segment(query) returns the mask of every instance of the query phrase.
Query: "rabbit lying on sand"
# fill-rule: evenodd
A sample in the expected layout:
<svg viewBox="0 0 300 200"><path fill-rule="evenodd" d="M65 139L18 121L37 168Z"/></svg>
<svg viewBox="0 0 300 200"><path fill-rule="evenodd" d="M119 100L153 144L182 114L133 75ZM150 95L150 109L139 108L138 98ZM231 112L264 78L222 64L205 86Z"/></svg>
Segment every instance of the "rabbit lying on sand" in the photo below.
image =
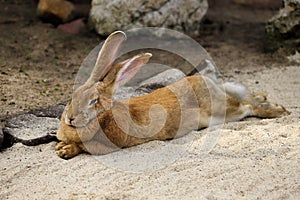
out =
<svg viewBox="0 0 300 200"><path fill-rule="evenodd" d="M166 87L160 88L149 94L120 101L112 101L112 97L115 91L133 77L140 67L147 63L152 55L148 53L140 54L112 66L119 48L126 38L123 32L118 31L113 33L108 37L99 53L95 66L88 80L74 92L73 97L66 107L61 119L61 125L57 133L57 138L61 141L57 144L56 149L59 156L66 159L71 158L83 152L94 154L105 154L121 148L133 146L153 140L165 140L184 135L193 130L207 127L212 125L230 121L236 121L248 116L255 116L263 118L279 117L288 114L284 107L275 103L268 102L264 94L250 94L242 85L235 83L220 84L208 76L195 75L186 77Z"/></svg>

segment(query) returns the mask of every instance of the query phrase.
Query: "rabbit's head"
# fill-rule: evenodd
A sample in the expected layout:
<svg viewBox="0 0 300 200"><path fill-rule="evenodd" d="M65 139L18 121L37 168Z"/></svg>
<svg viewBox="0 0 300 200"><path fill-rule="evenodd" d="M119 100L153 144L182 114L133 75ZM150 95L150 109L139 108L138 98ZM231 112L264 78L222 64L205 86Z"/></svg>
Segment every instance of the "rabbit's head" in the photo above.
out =
<svg viewBox="0 0 300 200"><path fill-rule="evenodd" d="M119 49L121 45L126 39L126 34L120 31L116 31L109 36L104 43L103 46L98 55L97 61L91 74L87 81L81 86L76 89L73 94L72 99L65 108L64 116L66 124L77 127L83 127L85 126L99 115L105 111L111 109L112 97L117 88L123 85L130 80L143 65L146 64L152 55L149 53L140 54L124 61L113 65Z"/></svg>

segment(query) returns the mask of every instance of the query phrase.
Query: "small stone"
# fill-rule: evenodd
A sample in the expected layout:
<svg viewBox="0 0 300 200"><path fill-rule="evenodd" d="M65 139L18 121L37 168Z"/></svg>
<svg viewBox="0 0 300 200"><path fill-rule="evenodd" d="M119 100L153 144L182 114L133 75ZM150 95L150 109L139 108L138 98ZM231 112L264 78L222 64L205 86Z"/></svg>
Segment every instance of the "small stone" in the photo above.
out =
<svg viewBox="0 0 300 200"><path fill-rule="evenodd" d="M83 19L79 19L72 21L72 22L59 25L57 28L67 33L72 34L77 34L82 30L84 29L85 25L83 21Z"/></svg>
<svg viewBox="0 0 300 200"><path fill-rule="evenodd" d="M286 133L282 133L281 135L280 133L280 137L287 138L288 137Z"/></svg>
<svg viewBox="0 0 300 200"><path fill-rule="evenodd" d="M64 0L40 0L37 7L37 13L38 15L43 21L52 23L56 25L69 21L72 17L73 11L74 13L75 8L74 4L68 1Z"/></svg>
<svg viewBox="0 0 300 200"><path fill-rule="evenodd" d="M16 102L13 101L9 102L9 105L15 105L15 103Z"/></svg>

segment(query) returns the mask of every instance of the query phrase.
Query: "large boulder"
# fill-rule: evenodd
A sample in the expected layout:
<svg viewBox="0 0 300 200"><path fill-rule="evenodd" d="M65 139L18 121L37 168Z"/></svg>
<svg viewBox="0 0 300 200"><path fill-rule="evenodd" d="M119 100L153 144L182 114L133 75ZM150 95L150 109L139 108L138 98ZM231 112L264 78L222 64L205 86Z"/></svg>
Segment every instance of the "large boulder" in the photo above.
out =
<svg viewBox="0 0 300 200"><path fill-rule="evenodd" d="M149 0L150 1L143 0L139 1L129 0L92 0L92 7L90 13L89 21L92 27L101 35L107 35L116 30L127 30L132 28L153 27L162 27L171 28L175 30L182 31L192 35L198 34L201 20L206 13L208 6L207 0Z"/></svg>
<svg viewBox="0 0 300 200"><path fill-rule="evenodd" d="M272 51L280 48L284 48L290 50L294 50L298 48L299 51L300 45L300 0L284 0L284 5L277 15L276 15L270 20L268 22L266 26L266 30L268 38L268 49Z"/></svg>

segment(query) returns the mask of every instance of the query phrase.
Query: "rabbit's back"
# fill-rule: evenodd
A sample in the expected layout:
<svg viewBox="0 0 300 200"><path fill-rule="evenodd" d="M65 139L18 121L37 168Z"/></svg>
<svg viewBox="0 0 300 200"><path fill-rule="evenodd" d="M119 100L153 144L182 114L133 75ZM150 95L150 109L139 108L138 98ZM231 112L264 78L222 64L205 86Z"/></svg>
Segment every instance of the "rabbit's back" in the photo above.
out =
<svg viewBox="0 0 300 200"><path fill-rule="evenodd" d="M210 109L211 105L210 91L203 77L198 75L187 77L174 83L169 86L159 89L147 95L132 98L126 101L121 101L115 102L113 108L102 115L98 117L101 127L108 138L115 144L120 147L126 147L135 145L152 140L162 140L171 139L178 136L181 136L194 129L205 127L209 122L211 113Z"/></svg>

